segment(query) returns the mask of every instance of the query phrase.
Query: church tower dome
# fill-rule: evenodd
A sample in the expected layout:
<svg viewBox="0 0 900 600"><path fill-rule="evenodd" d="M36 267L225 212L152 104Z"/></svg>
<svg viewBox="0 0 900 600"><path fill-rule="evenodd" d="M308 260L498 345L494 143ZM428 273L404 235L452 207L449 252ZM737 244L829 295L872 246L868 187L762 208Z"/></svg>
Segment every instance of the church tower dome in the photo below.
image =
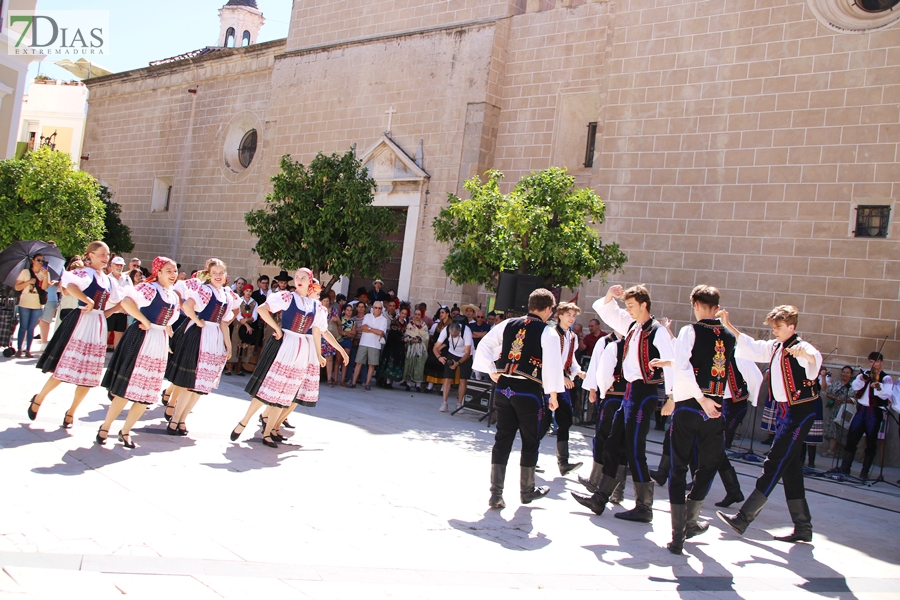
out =
<svg viewBox="0 0 900 600"><path fill-rule="evenodd" d="M265 21L262 12L258 9L256 0L230 0L219 10L220 24L220 33L217 47L240 47L256 43L258 34Z"/></svg>

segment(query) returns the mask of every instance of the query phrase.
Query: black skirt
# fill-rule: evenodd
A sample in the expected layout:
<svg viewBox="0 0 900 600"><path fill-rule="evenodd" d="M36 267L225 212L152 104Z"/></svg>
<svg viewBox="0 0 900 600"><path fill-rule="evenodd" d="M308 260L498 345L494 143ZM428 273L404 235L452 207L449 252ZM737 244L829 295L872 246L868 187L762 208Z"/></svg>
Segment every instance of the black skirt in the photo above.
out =
<svg viewBox="0 0 900 600"><path fill-rule="evenodd" d="M140 328L140 323L136 321L127 328L115 350L100 385L107 389L111 400L114 395L124 398L136 360L142 347L147 332Z"/></svg>
<svg viewBox="0 0 900 600"><path fill-rule="evenodd" d="M69 342L81 316L84 312L80 310L72 310L62 321L39 358L36 366L45 373L54 371L65 349Z"/></svg>
<svg viewBox="0 0 900 600"><path fill-rule="evenodd" d="M255 398L263 382L276 358L281 347L283 338L277 340L273 335L266 344L260 355L254 371L249 380L245 390L250 396Z"/></svg>
<svg viewBox="0 0 900 600"><path fill-rule="evenodd" d="M186 389L192 389L196 382L196 374L199 356L201 337L203 329L196 326L184 330L183 328L172 354L170 354L166 369L165 378L173 384Z"/></svg>

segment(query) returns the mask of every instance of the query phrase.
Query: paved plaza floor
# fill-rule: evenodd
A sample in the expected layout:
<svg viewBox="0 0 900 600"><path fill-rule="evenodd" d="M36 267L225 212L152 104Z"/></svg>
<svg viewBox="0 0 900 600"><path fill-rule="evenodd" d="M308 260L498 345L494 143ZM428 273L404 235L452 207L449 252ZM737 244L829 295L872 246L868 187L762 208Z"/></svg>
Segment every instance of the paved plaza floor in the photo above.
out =
<svg viewBox="0 0 900 600"><path fill-rule="evenodd" d="M290 443L273 450L262 445L255 422L235 444L227 436L246 410L245 378L225 377L218 391L202 399L188 421L189 437L165 436L162 406L149 410L133 431L138 448L130 451L114 441L120 419L104 448L92 442L109 404L101 387L90 391L71 431L59 428L74 388L62 385L48 397L34 423L26 419L28 400L45 381L32 360L1 360L0 369L0 598L106 598L110 597L229 598L554 598L761 598L900 598L900 490L884 483L869 487L806 479L815 533L814 543L791 545L772 540L792 527L780 485L743 539L724 529L711 506L725 494L716 480L702 515L712 525L707 533L687 543L685 556L674 556L663 548L671 536L666 489L657 487L652 526L613 519L618 506L597 517L576 504L568 492L582 489L575 476L589 473L591 430L575 427L571 442L573 459L585 461L585 467L563 479L556 469L553 437L544 440L540 459L550 496L526 506L518 503L518 443L506 481L506 510L487 509L492 432L475 412L438 413L439 396L380 390L323 388L318 408L298 410L290 420L297 426ZM751 490L760 465L736 463L745 494ZM662 432L651 431L648 447L651 469L658 460ZM900 472L887 469L886 479L896 482ZM624 508L634 505L629 484Z"/></svg>

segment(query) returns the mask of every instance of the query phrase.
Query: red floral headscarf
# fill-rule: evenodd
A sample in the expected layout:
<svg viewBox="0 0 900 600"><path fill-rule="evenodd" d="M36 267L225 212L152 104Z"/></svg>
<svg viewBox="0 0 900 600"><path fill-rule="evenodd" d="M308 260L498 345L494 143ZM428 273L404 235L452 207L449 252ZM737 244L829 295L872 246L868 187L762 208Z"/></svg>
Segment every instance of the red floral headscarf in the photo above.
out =
<svg viewBox="0 0 900 600"><path fill-rule="evenodd" d="M151 269L151 273L150 277L145 280L148 282L153 282L157 281L159 272L165 265L170 263L177 266L177 263L173 260L167 257L163 256L157 256L152 263Z"/></svg>

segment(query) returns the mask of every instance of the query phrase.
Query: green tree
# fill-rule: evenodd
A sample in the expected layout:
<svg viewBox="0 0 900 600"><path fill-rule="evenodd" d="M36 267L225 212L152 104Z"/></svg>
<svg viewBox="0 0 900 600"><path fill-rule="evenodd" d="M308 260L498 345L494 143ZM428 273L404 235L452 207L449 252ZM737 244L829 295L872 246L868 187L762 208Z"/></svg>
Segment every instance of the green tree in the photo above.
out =
<svg viewBox="0 0 900 600"><path fill-rule="evenodd" d="M620 272L627 259L616 244L603 244L598 232L590 226L604 221L605 207L600 198L590 189L574 189L574 179L564 169L553 167L525 176L509 194L501 194L499 183L504 174L489 170L485 184L476 176L463 185L472 198L463 200L451 193L448 204L433 221L435 240L450 244L450 251L443 265L445 273L457 284L482 284L495 292L502 271L513 271L545 277L547 286L577 287L583 279Z"/></svg>
<svg viewBox="0 0 900 600"><path fill-rule="evenodd" d="M107 186L101 185L99 189L99 195L104 204L105 216L104 220L106 232L103 241L109 246L110 251L120 255L127 254L133 251L134 245L131 236L130 228L121 221L121 209L120 205L112 200L112 195Z"/></svg>
<svg viewBox="0 0 900 600"><path fill-rule="evenodd" d="M99 184L90 174L76 169L68 154L44 147L28 153L22 159L12 158L0 162L0 247L4 247L15 241L34 239L54 241L64 255L69 256L83 252L89 242L104 237L104 205L99 196Z"/></svg>
<svg viewBox="0 0 900 600"><path fill-rule="evenodd" d="M264 262L290 270L305 266L319 272L327 272L331 279L322 284L326 292L344 275L349 276L355 272L364 277L376 277L393 250L393 243L385 239L398 227L390 209L372 206L376 184L352 152L341 155L335 153L329 156L319 153L307 167L286 155L281 158L281 171L272 178L273 190L266 198L266 208L245 213L245 220L249 232L259 239L253 249Z"/></svg>

